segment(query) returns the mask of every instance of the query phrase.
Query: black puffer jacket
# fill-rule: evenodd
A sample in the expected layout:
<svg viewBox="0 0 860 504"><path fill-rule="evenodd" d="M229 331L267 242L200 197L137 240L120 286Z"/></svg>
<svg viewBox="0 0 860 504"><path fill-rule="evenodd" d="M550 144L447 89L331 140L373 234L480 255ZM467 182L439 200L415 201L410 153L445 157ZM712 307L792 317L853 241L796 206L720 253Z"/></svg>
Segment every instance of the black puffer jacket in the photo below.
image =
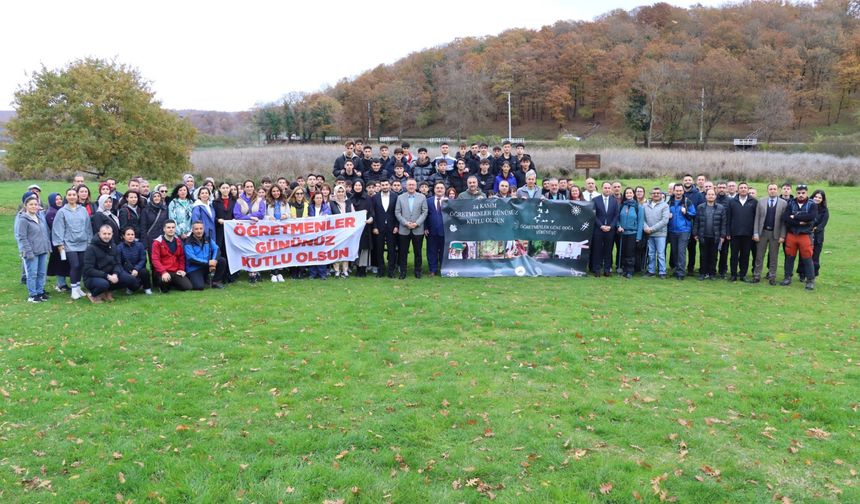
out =
<svg viewBox="0 0 860 504"><path fill-rule="evenodd" d="M83 266L83 278L106 278L108 274L118 273L121 268L117 255L116 245L112 241L107 243L103 242L98 236L95 236L85 252Z"/></svg>

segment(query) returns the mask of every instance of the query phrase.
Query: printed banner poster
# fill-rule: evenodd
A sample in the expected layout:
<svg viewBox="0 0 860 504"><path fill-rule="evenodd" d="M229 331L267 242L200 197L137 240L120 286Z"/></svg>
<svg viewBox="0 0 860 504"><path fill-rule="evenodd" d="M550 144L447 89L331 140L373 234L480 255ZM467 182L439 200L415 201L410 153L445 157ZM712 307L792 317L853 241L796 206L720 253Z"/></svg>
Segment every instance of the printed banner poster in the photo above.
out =
<svg viewBox="0 0 860 504"><path fill-rule="evenodd" d="M241 270L252 271L259 271L296 266L308 266L328 264L335 262L355 260L358 255L361 236L366 223L366 210L344 214L279 221L267 220L255 222L237 220L225 221L225 241L231 274Z"/></svg>
<svg viewBox="0 0 860 504"><path fill-rule="evenodd" d="M595 219L592 203L535 199L507 199L492 198L476 200L449 200L443 208L443 221L445 229L445 249L443 253L442 275L453 277L531 276L586 276L589 263L589 248Z"/></svg>

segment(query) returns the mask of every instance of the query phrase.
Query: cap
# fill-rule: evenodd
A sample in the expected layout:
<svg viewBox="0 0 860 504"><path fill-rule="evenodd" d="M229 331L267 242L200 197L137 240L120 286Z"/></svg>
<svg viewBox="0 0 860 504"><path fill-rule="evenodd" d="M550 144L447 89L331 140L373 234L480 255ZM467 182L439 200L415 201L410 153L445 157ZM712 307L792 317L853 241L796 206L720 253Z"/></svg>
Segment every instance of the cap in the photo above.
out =
<svg viewBox="0 0 860 504"><path fill-rule="evenodd" d="M41 192L41 190L40 186L36 184L31 184L33 185L28 186L27 190L29 191L36 190L40 192Z"/></svg>
<svg viewBox="0 0 860 504"><path fill-rule="evenodd" d="M808 186L805 184L799 184L796 186L796 190L799 191L801 190L808 191Z"/></svg>

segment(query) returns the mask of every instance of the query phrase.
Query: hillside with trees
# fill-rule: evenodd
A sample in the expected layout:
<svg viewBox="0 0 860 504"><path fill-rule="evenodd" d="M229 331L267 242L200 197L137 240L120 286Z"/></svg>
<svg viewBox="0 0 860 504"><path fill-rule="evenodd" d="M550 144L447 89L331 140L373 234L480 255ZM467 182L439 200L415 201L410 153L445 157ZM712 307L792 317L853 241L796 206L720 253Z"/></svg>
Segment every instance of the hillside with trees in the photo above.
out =
<svg viewBox="0 0 860 504"><path fill-rule="evenodd" d="M366 135L369 126L374 136L387 135L405 136L433 130L455 138L478 133L503 133L497 126L507 121L507 95L510 91L514 126L551 123L555 135L591 125L632 136L645 143L669 145L683 139L698 139L701 130L704 144L721 128L752 132L765 141L812 126L855 125L860 74L860 6L856 0L821 0L812 5L773 1L751 2L717 8L697 6L686 9L660 3L628 11L614 10L592 21L561 21L538 30L512 29L491 37L457 39L448 44L413 53L393 63L381 65L319 93L288 93L281 101L256 108L253 118L256 128L272 141L282 138L321 139L326 135Z"/></svg>

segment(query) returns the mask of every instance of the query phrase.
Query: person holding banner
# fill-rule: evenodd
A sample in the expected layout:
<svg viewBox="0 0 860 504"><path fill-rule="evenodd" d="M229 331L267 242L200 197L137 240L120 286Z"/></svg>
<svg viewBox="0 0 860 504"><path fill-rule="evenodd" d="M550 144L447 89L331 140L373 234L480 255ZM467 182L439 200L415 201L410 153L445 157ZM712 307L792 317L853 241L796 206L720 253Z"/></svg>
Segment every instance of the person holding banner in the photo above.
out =
<svg viewBox="0 0 860 504"><path fill-rule="evenodd" d="M223 281L226 269L226 260L220 256L219 248L211 237L206 234L203 222L195 221L192 226L191 234L184 244L185 260L185 270L193 290L203 290L211 274L210 286L219 289L224 288Z"/></svg>
<svg viewBox="0 0 860 504"><path fill-rule="evenodd" d="M515 197L524 199L539 198L541 197L541 189L536 184L536 173L530 169L525 175L525 185L517 189Z"/></svg>
<svg viewBox="0 0 860 504"><path fill-rule="evenodd" d="M395 208L395 214L399 224L398 232L399 238L399 258L400 279L406 279L407 259L410 243L413 247L414 259L414 272L416 279L421 277L423 239L424 235L424 223L428 214L428 204L425 196L416 191L417 185L415 179L409 179L407 183L406 192L398 197ZM477 179L472 175L467 182L477 190Z"/></svg>
<svg viewBox="0 0 860 504"><path fill-rule="evenodd" d="M466 200L473 199L484 199L485 197L484 193L479 189L478 178L474 175L470 175L467 180L467 189L466 191L454 196L453 198L449 195L449 199L460 199ZM450 191L451 187L447 190Z"/></svg>
<svg viewBox="0 0 860 504"><path fill-rule="evenodd" d="M357 271L357 276L362 277L366 277L367 268L370 264L371 260L371 229L374 222L374 210L371 199L367 195L364 189L364 182L360 179L356 179L352 184L352 197L349 199L355 211L367 211L366 224L362 233L359 248L359 255L356 261Z"/></svg>
<svg viewBox="0 0 860 504"><path fill-rule="evenodd" d="M281 186L279 185L272 185L269 190L266 199L266 220L272 221L281 222L290 218L291 214L290 206ZM284 282L283 273L283 269L278 268L271 270L271 282Z"/></svg>
<svg viewBox="0 0 860 504"><path fill-rule="evenodd" d="M432 277L437 275L441 266L445 246L442 207L444 201L445 185L441 182L437 182L434 187L434 193L428 204L428 214L424 233L427 239L427 253L429 276Z"/></svg>
<svg viewBox="0 0 860 504"><path fill-rule="evenodd" d="M346 188L341 185L336 185L334 189L334 197L329 206L332 215L343 214L353 212L354 208L346 196ZM338 261L333 264L334 274L335 278L349 278L349 261Z"/></svg>
<svg viewBox="0 0 860 504"><path fill-rule="evenodd" d="M313 197L313 201L309 208L309 217L331 215L331 212L329 204L325 202L322 192L316 192ZM327 265L315 265L309 267L310 275L311 279L317 278L321 280L326 280L327 276Z"/></svg>
<svg viewBox="0 0 860 504"><path fill-rule="evenodd" d="M233 213L234 220L246 220L254 223L265 218L266 212L266 207L264 198L266 194L256 191L254 182L248 179L243 182L242 188L242 192L236 202ZM259 281L260 275L258 272L248 272L249 283L255 283Z"/></svg>

